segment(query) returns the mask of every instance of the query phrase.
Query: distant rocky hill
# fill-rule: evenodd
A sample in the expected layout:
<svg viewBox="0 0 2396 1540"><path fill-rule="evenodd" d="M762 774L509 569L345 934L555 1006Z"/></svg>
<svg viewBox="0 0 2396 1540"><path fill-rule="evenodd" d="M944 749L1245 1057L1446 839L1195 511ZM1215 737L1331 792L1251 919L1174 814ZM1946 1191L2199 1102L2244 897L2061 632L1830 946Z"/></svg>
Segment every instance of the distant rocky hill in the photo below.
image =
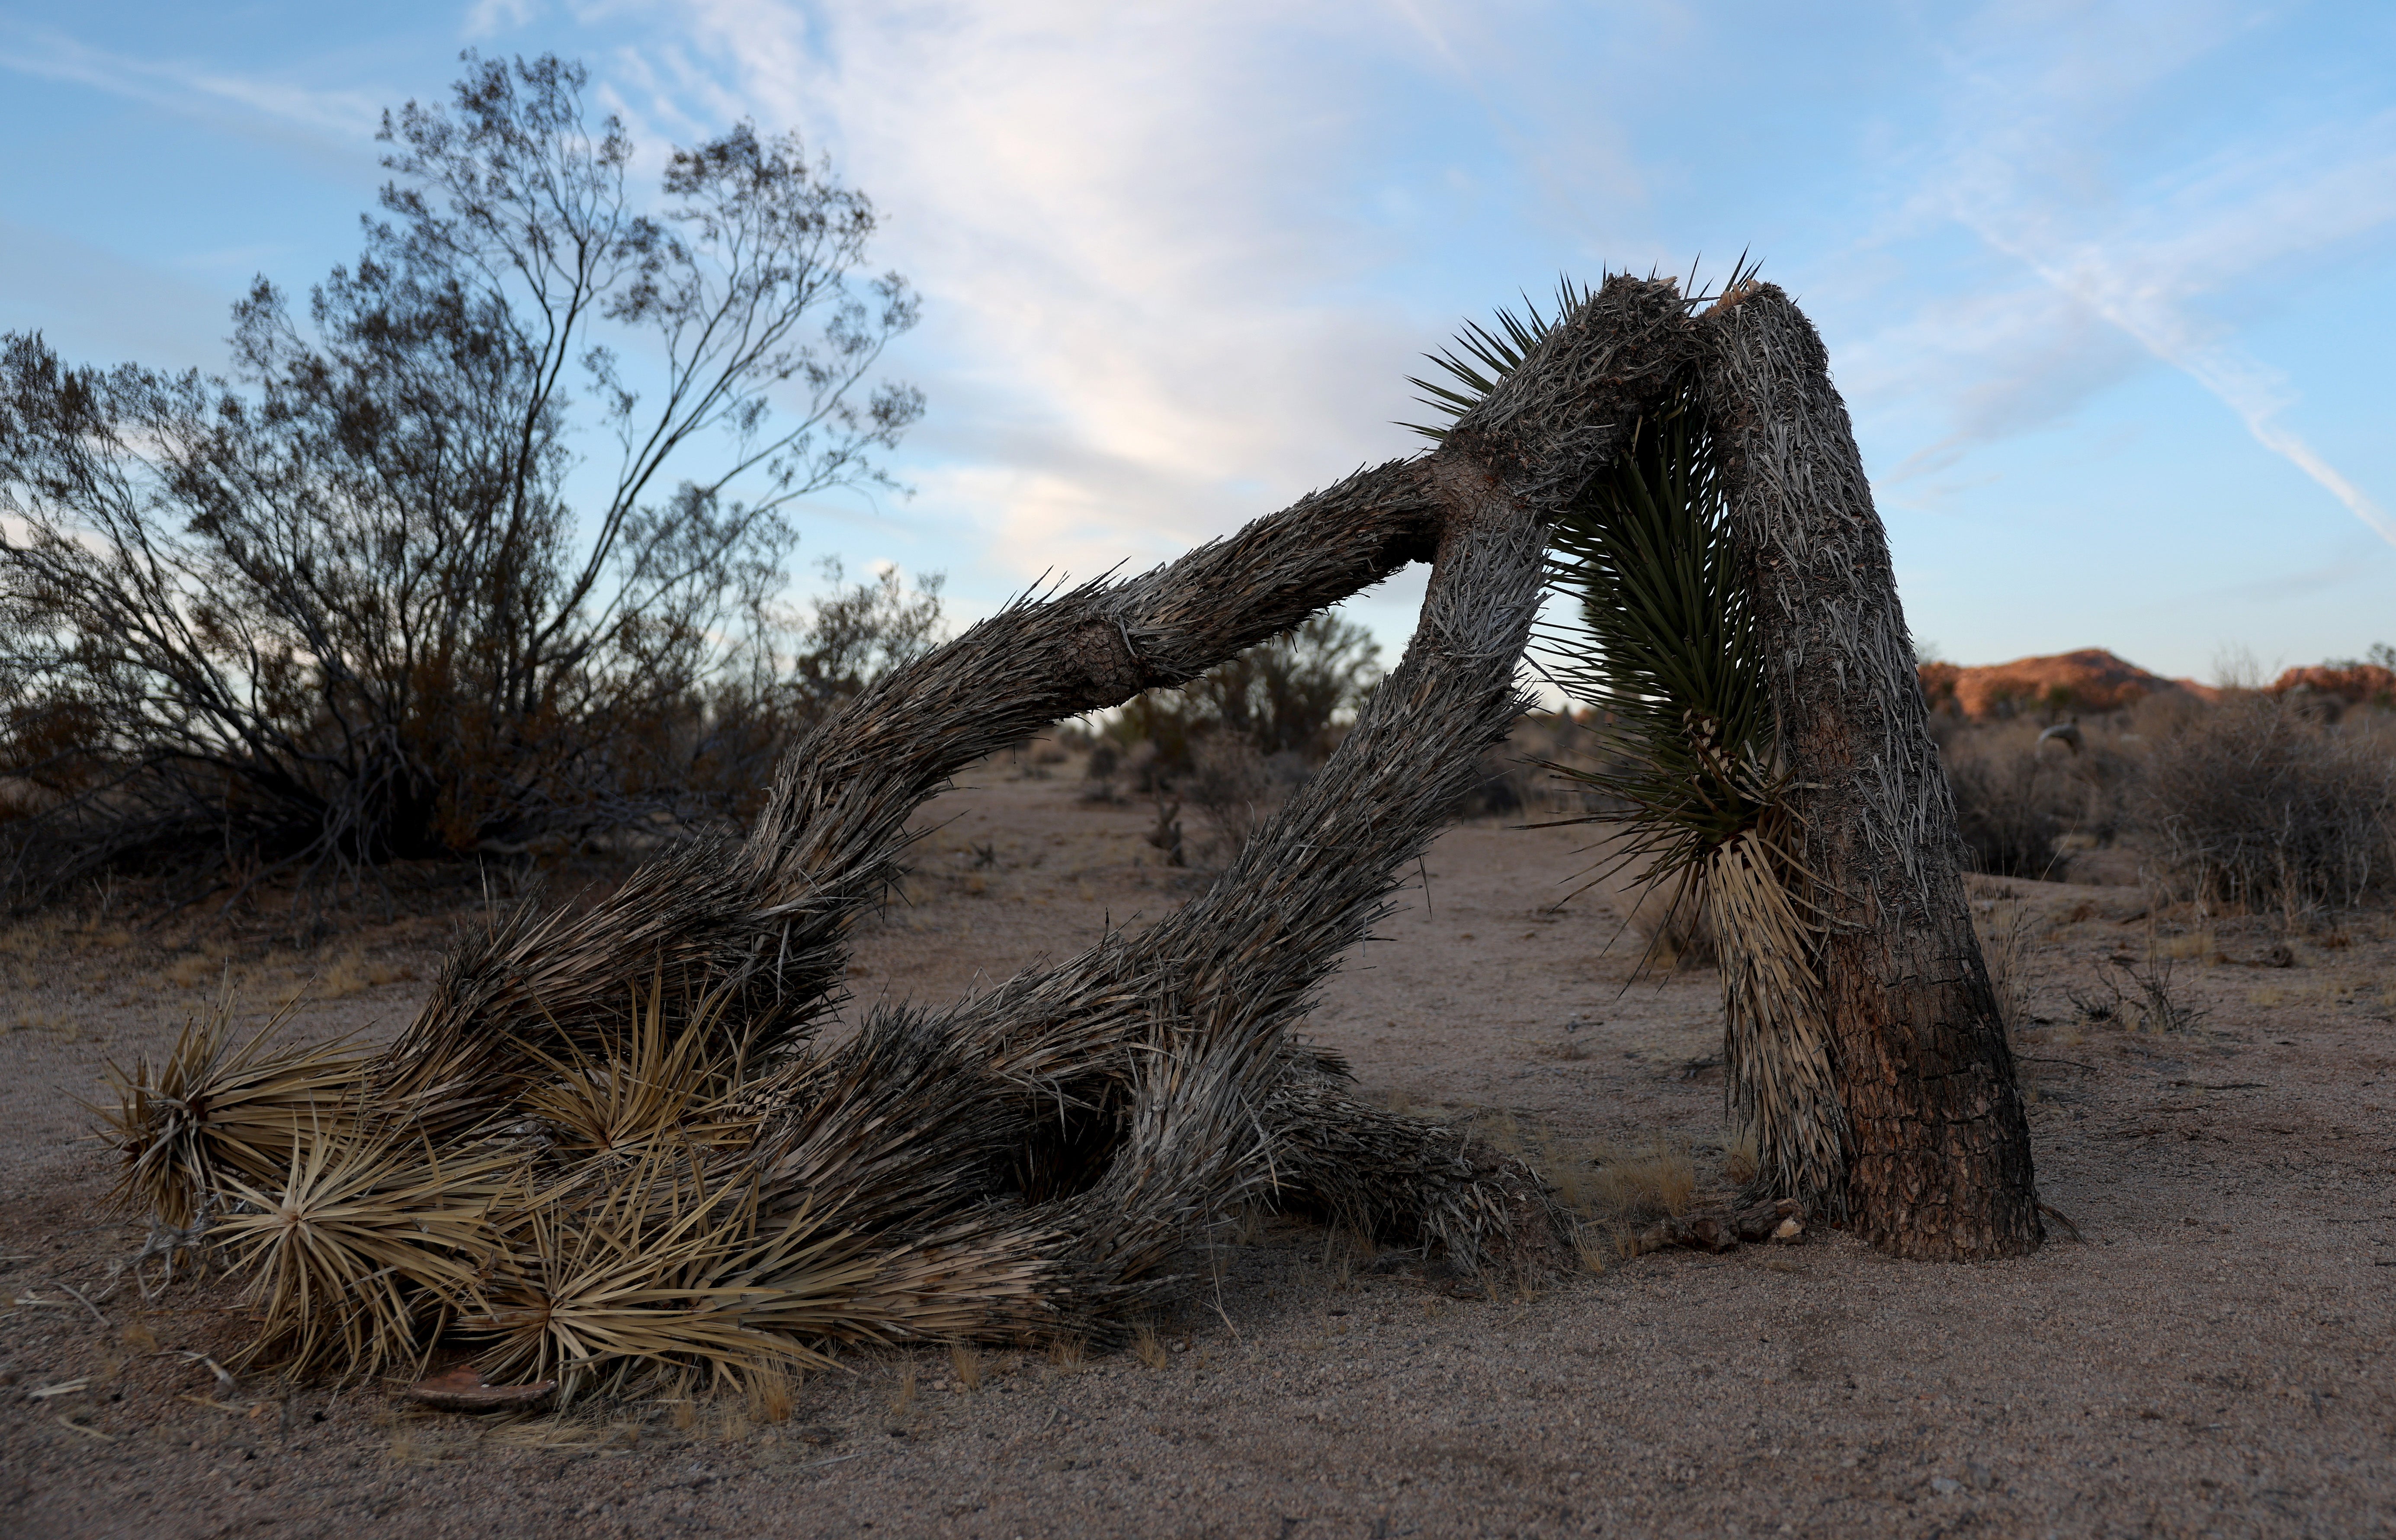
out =
<svg viewBox="0 0 2396 1540"><path fill-rule="evenodd" d="M1978 722L2027 713L2094 713L2126 708L2150 696L2180 691L2211 701L2223 692L2192 680L2160 677L2104 649L2089 648L2055 656L2026 657L2001 664L1965 667L1939 661L1918 666L1922 687L1931 708ZM2345 662L2285 670L2267 689L2273 694L2300 693L2333 698L2349 707L2369 705L2396 710L2396 669L2377 663Z"/></svg>
<svg viewBox="0 0 2396 1540"><path fill-rule="evenodd" d="M2374 705L2385 709L2396 709L2396 669L2374 663L2343 663L2286 670L2270 687L2275 694L2301 690L2313 695L2336 697L2349 706Z"/></svg>
<svg viewBox="0 0 2396 1540"><path fill-rule="evenodd" d="M2183 690L2209 699L2219 692L2190 681L2160 677L2103 649L2088 648L2056 656L2027 657L2001 664L1967 667L1939 661L1919 665L1922 686L1931 708L1980 721L2030 711L2096 712L2123 709L2151 695Z"/></svg>

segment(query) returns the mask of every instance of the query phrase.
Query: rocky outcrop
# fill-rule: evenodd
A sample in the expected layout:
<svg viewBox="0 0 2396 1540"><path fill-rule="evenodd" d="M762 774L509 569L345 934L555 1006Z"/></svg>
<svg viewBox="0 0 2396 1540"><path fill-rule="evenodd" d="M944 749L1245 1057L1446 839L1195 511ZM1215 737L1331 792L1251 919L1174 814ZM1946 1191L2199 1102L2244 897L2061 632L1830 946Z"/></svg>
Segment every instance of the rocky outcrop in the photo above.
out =
<svg viewBox="0 0 2396 1540"><path fill-rule="evenodd" d="M2207 699L2218 692L2192 682L2160 677L2103 649L2088 648L2054 656L2027 657L2002 664L1966 667L1937 661L1918 666L1923 692L1931 708L1977 721L2031 712L2090 713L2124 709L2151 695L2173 691L2190 692Z"/></svg>

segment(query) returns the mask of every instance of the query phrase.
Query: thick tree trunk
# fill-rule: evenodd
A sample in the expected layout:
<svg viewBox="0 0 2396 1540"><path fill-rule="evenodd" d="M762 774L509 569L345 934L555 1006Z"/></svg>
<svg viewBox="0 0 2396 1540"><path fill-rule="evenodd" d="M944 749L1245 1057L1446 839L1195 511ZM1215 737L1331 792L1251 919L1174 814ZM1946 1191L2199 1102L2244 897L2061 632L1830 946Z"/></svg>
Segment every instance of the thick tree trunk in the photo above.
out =
<svg viewBox="0 0 2396 1540"><path fill-rule="evenodd" d="M1804 857L1823 922L1818 967L1849 1132L1848 1219L1873 1245L1903 1256L1973 1260L2025 1253L2043 1240L2027 1126L2014 1066L1960 879L1953 805L1926 724L1886 540L1819 335L1779 288L1744 285L1710 311L1700 325L1713 336L1705 381L1738 538L1748 547L1782 751L1795 779L1790 802L1804 826Z"/></svg>

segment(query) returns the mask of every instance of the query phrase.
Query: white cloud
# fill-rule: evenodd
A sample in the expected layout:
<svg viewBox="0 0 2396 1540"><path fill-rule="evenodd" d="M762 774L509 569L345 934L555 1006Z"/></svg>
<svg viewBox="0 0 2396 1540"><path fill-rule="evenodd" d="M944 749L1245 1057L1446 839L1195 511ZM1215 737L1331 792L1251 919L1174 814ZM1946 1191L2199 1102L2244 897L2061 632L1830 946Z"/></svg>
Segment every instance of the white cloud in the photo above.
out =
<svg viewBox="0 0 2396 1540"><path fill-rule="evenodd" d="M321 90L176 60L145 60L94 47L55 31L11 25L0 31L0 68L94 87L134 100L181 111L204 104L236 107L269 118L348 138L369 139L379 126L381 103L368 92Z"/></svg>
<svg viewBox="0 0 2396 1540"><path fill-rule="evenodd" d="M464 30L467 36L485 39L504 31L526 27L539 14L541 7L538 0L474 0L468 11Z"/></svg>
<svg viewBox="0 0 2396 1540"><path fill-rule="evenodd" d="M1934 168L1928 200L2036 276L2044 290L1982 297L1990 374L1958 400L1956 434L1908 464L1921 470L1946 464L1957 445L1997 435L2043 415L2057 416L2122 365L2087 334L2092 318L2198 384L2232 411L2258 444L2287 459L2393 545L2396 520L2283 419L2301 399L2292 381L2243 345L2227 301L2280 284L2299 263L2396 224L2396 113L2361 122L2322 122L2302 132L2242 125L2207 153L2156 171L2124 171L2144 95L2218 49L2234 46L2254 21L2228 6L1992 8L1977 30L1977 50L1956 63L1967 87L1957 102L1951 153Z"/></svg>
<svg viewBox="0 0 2396 1540"><path fill-rule="evenodd" d="M888 217L878 255L910 273L932 302L901 367L930 368L937 410L912 442L936 466L910 470L930 503L964 511L991 542L985 560L1019 582L1058 566L1078 574L1163 558L1408 444L1388 419L1406 415L1404 383L1420 329L1364 291L1376 259L1345 205L1367 146L1343 70L1427 46L1411 32L1390 43L1384 19L1341 7L1245 3L1199 7L836 3L805 9L769 0L691 0L688 57L650 50L637 70L614 69L630 113L654 124L751 112L765 125L801 125Z"/></svg>

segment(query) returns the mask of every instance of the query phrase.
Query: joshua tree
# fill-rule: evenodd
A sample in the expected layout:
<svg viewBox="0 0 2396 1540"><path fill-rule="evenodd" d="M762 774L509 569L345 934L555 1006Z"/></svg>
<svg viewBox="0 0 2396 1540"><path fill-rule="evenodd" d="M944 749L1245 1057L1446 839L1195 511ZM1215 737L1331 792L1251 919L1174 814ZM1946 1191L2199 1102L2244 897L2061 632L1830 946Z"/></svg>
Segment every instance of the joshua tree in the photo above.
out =
<svg viewBox="0 0 2396 1540"><path fill-rule="evenodd" d="M1147 576L1017 605L861 692L790 754L747 841L686 845L582 915L523 913L458 950L416 1024L374 1056L254 1054L196 1033L163 1070L136 1072L116 1122L128 1162L123 1190L184 1236L207 1228L257 1278L269 1349L355 1370L422 1354L439 1334L479 1346L491 1369L581 1380L669 1360L738 1371L762 1357L811 1357L827 1342L1111 1333L1189 1276L1177 1258L1240 1202L1327 1210L1383 1239L1443 1249L1462 1268L1537 1268L1561 1253L1547 1196L1534 1175L1451 1125L1390 1114L1347 1094L1345 1067L1289 1035L1345 949L1363 936L1523 706L1515 686L1551 526L1631 456L1640 422L1690 410L1692 379L1732 451L1722 463L1734 532L1751 520L1799 539L1815 508L1773 503L1793 463L1738 392L1768 392L1759 411L1803 411L1801 446L1845 428L1762 367L1803 324L1772 291L1742 288L1699 322L1671 284L1618 278L1573 302L1454 422L1435 453L1367 471ZM846 929L882 890L912 813L957 769L1050 722L1183 682L1418 558L1434 565L1416 638L1320 774L1279 809L1210 889L1140 937L1110 936L1078 957L942 1010L879 1007L837 1048L813 1041L845 972ZM2026 1154L1933 1126L1918 1149L1892 1113L1950 1108L1954 1093L1890 1084L1916 1065L1980 1066L2008 1094L2010 1067L1957 1012L1989 1002L1934 799L1895 857L1874 843L1885 825L1773 836L1791 872L1810 873L1795 929L1808 989L1861 1014L1830 1038L1850 1100L1856 1214L1881 1242L1920 1254L1987 1255L2034 1228ZM1832 761L1813 672L1767 672L1785 774L1762 783L1807 819L1887 816L1874 787L1808 788L1810 755L1846 778L1936 771L1925 754ZM1885 604L1858 659L1905 652L1882 556L1880 587L1839 604ZM1742 545L1764 645L1790 578ZM1829 927L1948 921L1950 948ZM1950 991L1868 972L1889 958L1963 972ZM1868 505L1830 504L1867 549L1879 539ZM1757 1016L1760 1053L1780 1054L1777 1018ZM1818 378L1819 347L1797 359L1798 384Z"/></svg>

